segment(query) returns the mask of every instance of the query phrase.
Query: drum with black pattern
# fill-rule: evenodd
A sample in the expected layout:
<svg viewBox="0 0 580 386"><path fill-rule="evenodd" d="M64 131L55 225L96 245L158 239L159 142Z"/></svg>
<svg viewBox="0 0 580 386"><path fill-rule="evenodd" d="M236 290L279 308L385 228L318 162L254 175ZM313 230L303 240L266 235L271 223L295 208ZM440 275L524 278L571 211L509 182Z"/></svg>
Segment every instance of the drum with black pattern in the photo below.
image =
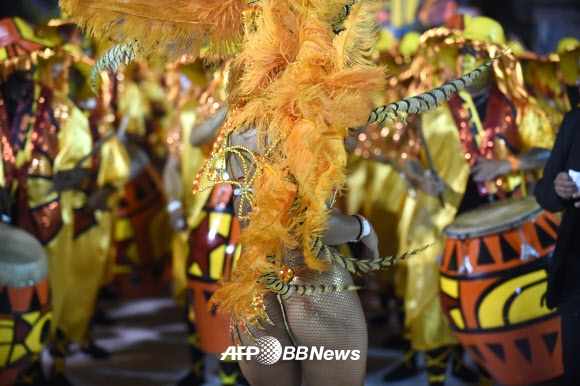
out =
<svg viewBox="0 0 580 386"><path fill-rule="evenodd" d="M520 385L539 382L557 377L563 373L561 348L560 317L556 311L547 309L544 298L547 286L547 269L555 244L560 220L557 215L542 210L532 196L496 202L459 215L443 232L447 236L440 271L440 294L443 309L458 340L491 375L494 379L506 385Z"/></svg>
<svg viewBox="0 0 580 386"><path fill-rule="evenodd" d="M233 208L233 187L228 184L221 184L214 187L210 197L204 206L202 212L190 234L189 243L190 249L187 272L189 306L194 310L195 314L193 322L197 325L201 348L205 353L220 354L226 350L231 344L229 333L229 318L221 314L216 314L215 310L208 310L208 301L219 287L219 280L230 280L234 265L240 253L238 242L240 234L240 227Z"/></svg>
<svg viewBox="0 0 580 386"><path fill-rule="evenodd" d="M168 214L165 207L166 202L158 176L151 163L142 150L131 144L127 148L131 157L131 175L124 187L124 193L119 203L114 235L114 249L115 271L114 287L117 293L123 298L134 299L159 296L166 294L169 289L171 278L171 242L173 233L168 224Z"/></svg>
<svg viewBox="0 0 580 386"><path fill-rule="evenodd" d="M38 240L28 233L20 229L4 223L0 223L0 385L12 385L23 375L33 362L39 360L42 351L46 345L49 335L52 315L50 301L50 291L48 275L48 261L44 249Z"/></svg>

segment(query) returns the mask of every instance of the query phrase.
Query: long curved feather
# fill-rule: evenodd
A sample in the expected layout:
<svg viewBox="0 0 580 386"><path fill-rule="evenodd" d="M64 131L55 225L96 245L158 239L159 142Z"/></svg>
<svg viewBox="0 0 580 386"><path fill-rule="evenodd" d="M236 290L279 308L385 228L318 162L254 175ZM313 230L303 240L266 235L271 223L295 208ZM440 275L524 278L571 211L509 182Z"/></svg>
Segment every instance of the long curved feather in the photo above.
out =
<svg viewBox="0 0 580 386"><path fill-rule="evenodd" d="M136 53L136 44L128 43L124 45L116 45L110 49L97 60L91 69L90 76L90 83L92 91L97 94L98 92L98 81L101 75L101 72L106 71L117 72L122 62L127 65L134 60Z"/></svg>
<svg viewBox="0 0 580 386"><path fill-rule="evenodd" d="M350 272L355 274L362 275L373 270L378 270L390 267L397 263L410 257L419 254L423 251L435 244L434 243L423 246L414 250L399 254L387 256L374 260L367 260L347 257L335 251L335 250L324 244L320 238L314 237L311 241L311 247L314 254L318 255L321 259L337 263L341 266L345 268Z"/></svg>
<svg viewBox="0 0 580 386"><path fill-rule="evenodd" d="M375 0L353 0L351 3L343 7L340 14L333 24L333 30L337 36L334 39L333 44L337 52L339 65L341 70L345 68L369 68L375 65L370 59L377 37L377 24L375 16L381 3Z"/></svg>
<svg viewBox="0 0 580 386"><path fill-rule="evenodd" d="M140 55L154 59L160 58L169 63L178 59L183 55L194 57L198 56L202 47L207 48L209 53L222 57L233 55L237 50L243 34L242 12L246 0L171 0L132 0L128 1L110 0L59 0L60 8L80 26L88 36L99 43L111 42L121 46L131 42L138 42Z"/></svg>
<svg viewBox="0 0 580 386"><path fill-rule="evenodd" d="M261 276L257 283L263 283L266 290L280 295L282 299L288 299L294 292L302 296L311 296L326 293L344 290L358 290L360 287L349 285L332 285L328 284L310 285L302 285L288 284L278 278L275 272L271 272Z"/></svg>
<svg viewBox="0 0 580 386"><path fill-rule="evenodd" d="M430 110L434 110L439 107L441 102L449 100L454 93L472 84L475 79L484 71L488 69L491 65L507 51L507 50L500 54L474 70L454 80L439 87L418 95L395 102L376 108L371 111L367 125L376 122L380 125L386 121L393 124L398 118L405 124L405 118L401 113L406 113L419 114Z"/></svg>

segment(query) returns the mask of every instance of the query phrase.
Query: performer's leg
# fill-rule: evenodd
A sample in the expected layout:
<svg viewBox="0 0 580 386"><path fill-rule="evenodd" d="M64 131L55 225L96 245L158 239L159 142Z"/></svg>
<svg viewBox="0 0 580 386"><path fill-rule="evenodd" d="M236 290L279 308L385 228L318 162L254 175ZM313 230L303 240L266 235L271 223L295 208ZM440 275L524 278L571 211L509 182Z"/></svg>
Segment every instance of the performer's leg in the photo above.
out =
<svg viewBox="0 0 580 386"><path fill-rule="evenodd" d="M453 346L451 361L451 366L452 375L457 378L465 382L469 383L473 383L478 382L479 375L478 372L465 366L464 357L464 350L463 346L459 345Z"/></svg>
<svg viewBox="0 0 580 386"><path fill-rule="evenodd" d="M452 346L444 346L437 349L425 351L426 369L430 386L443 386L445 382L445 379L448 362L453 348Z"/></svg>
<svg viewBox="0 0 580 386"><path fill-rule="evenodd" d="M42 368L41 358L36 358L23 374L19 376L14 385L16 386L31 385L39 386L40 385L46 385L47 382Z"/></svg>
<svg viewBox="0 0 580 386"><path fill-rule="evenodd" d="M205 359L204 354L201 348L196 326L194 322L192 322L189 316L189 306L186 306L186 319L188 335L188 346L191 363L190 372L178 382L178 386L191 386L202 385L205 381L204 373L205 367Z"/></svg>
<svg viewBox="0 0 580 386"><path fill-rule="evenodd" d="M365 317L357 291L337 291L308 297L293 295L284 304L290 330L297 346L307 346L311 355L313 348L326 351L341 352L345 355L344 359L327 360L323 359L308 359L302 361L302 374L306 385L338 385L351 386L362 385L365 379L368 344L367 329ZM332 276L333 283L343 285L352 285L352 280L348 272L333 267L329 272L317 273L310 271L300 277L296 284L317 283L328 282Z"/></svg>
<svg viewBox="0 0 580 386"><path fill-rule="evenodd" d="M238 362L245 377L251 386L270 386L274 385L279 386L301 386L301 367L299 361L283 361L281 360L271 365L263 365L255 360L250 361L242 360Z"/></svg>
<svg viewBox="0 0 580 386"><path fill-rule="evenodd" d="M219 361L219 373L221 385L224 386L236 385L242 381L243 376L242 376L240 367L237 361L229 359L225 359Z"/></svg>
<svg viewBox="0 0 580 386"><path fill-rule="evenodd" d="M70 341L60 329L57 329L54 337L51 343L50 353L52 357L53 361L50 374L49 385L68 386L72 384L64 374L65 368L65 360L68 353L68 345Z"/></svg>
<svg viewBox="0 0 580 386"><path fill-rule="evenodd" d="M286 321L277 296L272 293L268 293L264 298L264 307L272 324L259 319L262 328L258 329L250 323L246 323L243 329L239 323L233 323L234 325L232 332L235 342L239 342L242 346L254 346L256 340L266 337L272 337L276 339L280 342L283 353L286 346L295 346L286 327ZM294 360L282 360L282 358L275 363L270 365L261 364L254 358L251 360L241 360L238 362L244 377L251 386L270 386L274 384L284 386L301 386L302 373L301 362ZM245 328L248 330L255 340L250 339L249 335L242 331Z"/></svg>
<svg viewBox="0 0 580 386"><path fill-rule="evenodd" d="M493 378L485 368L484 368L479 364L477 364L478 386L494 386L495 382Z"/></svg>
<svg viewBox="0 0 580 386"><path fill-rule="evenodd" d="M422 370L417 363L417 356L418 352L410 347L410 342L407 340L408 347L405 351L402 362L396 366L390 371L383 376L382 381L386 383L400 381L418 375Z"/></svg>
<svg viewBox="0 0 580 386"><path fill-rule="evenodd" d="M565 385L580 385L580 357L578 354L580 351L580 293L576 293L568 296L559 308L561 312L562 346L564 373L564 379Z"/></svg>
<svg viewBox="0 0 580 386"><path fill-rule="evenodd" d="M86 335L87 336L81 346L81 350L86 354L90 355L93 359L97 360L101 360L108 359L111 355L111 353L96 343L94 336L92 332L93 325L90 322Z"/></svg>

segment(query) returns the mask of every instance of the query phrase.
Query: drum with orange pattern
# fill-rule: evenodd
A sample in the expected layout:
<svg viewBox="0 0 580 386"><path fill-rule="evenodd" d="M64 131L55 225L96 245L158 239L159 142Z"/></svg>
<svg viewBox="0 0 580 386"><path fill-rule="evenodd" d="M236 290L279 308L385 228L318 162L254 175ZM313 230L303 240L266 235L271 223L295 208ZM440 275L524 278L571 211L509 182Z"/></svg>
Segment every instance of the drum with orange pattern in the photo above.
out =
<svg viewBox="0 0 580 386"><path fill-rule="evenodd" d="M131 299L158 296L167 292L171 278L171 229L167 226L168 220L164 197L149 169L144 168L124 186L124 193L117 211L118 216L115 226L114 254L116 275L114 281L115 290L121 297Z"/></svg>
<svg viewBox="0 0 580 386"><path fill-rule="evenodd" d="M238 243L240 232L239 223L234 213L233 204L233 187L228 184L215 185L189 238L190 252L187 266L188 300L195 313L193 321L197 327L202 351L211 354L222 354L231 344L229 333L229 318L208 309L208 301L219 287L218 281L222 279L229 280L236 260L241 252Z"/></svg>
<svg viewBox="0 0 580 386"><path fill-rule="evenodd" d="M42 351L46 345L49 335L52 315L50 303L50 290L48 276L48 260L43 248L39 241L28 233L20 229L4 223L0 223L0 385L12 385L25 374L27 370L33 362L39 360Z"/></svg>
<svg viewBox="0 0 580 386"><path fill-rule="evenodd" d="M547 309L544 299L547 285L547 267L554 248L560 221L559 216L542 210L532 196L496 202L459 215L443 232L447 236L440 271L440 294L443 309L458 340L489 373L496 380L505 385L521 385L539 382L557 377L563 373L561 348L560 317L556 311Z"/></svg>

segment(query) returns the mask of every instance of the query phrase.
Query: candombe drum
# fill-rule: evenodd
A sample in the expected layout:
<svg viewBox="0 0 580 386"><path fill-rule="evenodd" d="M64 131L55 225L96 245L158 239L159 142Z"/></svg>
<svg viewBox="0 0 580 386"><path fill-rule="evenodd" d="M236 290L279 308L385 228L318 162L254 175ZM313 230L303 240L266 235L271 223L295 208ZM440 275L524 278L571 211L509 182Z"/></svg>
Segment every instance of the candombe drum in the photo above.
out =
<svg viewBox="0 0 580 386"><path fill-rule="evenodd" d="M559 376L563 373L561 348L560 317L557 312L546 307L544 297L547 286L547 267L554 248L560 221L557 215L541 210L534 197L528 197L495 202L457 216L454 222L444 230L446 241L440 269L440 293L442 308L449 320L452 331L461 344L490 374L494 379L505 385L519 385L539 382Z"/></svg>
<svg viewBox="0 0 580 386"><path fill-rule="evenodd" d="M118 295L123 298L134 299L158 296L162 295L168 290L171 279L171 245L172 233L171 228L167 225L169 221L163 194L157 181L158 177L146 153L135 144L130 142L126 145L131 161L131 174L128 181L124 187L124 193L119 203L115 227L114 248L115 270L114 287Z"/></svg>
<svg viewBox="0 0 580 386"><path fill-rule="evenodd" d="M215 310L208 310L208 301L219 287L219 280L230 280L234 265L240 253L238 242L240 231L239 223L234 213L233 202L233 187L229 184L221 184L214 186L211 194L190 234L189 243L190 252L187 265L188 301L196 314L193 321L197 327L202 351L211 354L222 354L231 344L229 332L229 318L221 314L216 314Z"/></svg>
<svg viewBox="0 0 580 386"><path fill-rule="evenodd" d="M52 315L50 304L47 257L41 244L30 234L20 229L4 223L0 223L0 385L13 385L19 378L23 376L32 363L38 360L49 336L50 326Z"/></svg>

